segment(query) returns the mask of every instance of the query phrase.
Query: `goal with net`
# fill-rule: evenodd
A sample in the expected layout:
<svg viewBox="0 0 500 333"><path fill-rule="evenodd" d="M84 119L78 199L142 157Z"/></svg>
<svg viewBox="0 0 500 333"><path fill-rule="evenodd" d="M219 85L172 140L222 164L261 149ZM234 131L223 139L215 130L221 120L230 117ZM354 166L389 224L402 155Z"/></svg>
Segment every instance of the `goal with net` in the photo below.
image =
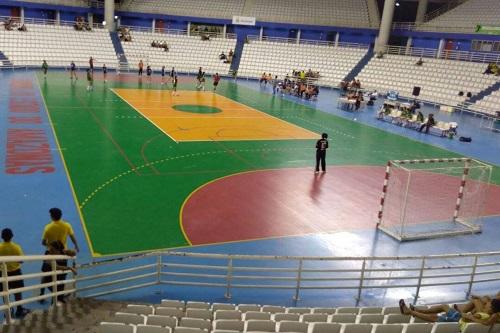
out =
<svg viewBox="0 0 500 333"><path fill-rule="evenodd" d="M421 239L481 232L481 227L478 220L483 216L491 173L491 166L479 161L468 158L444 158L438 159L404 160L392 160L387 163L378 219L377 227L384 232L401 241Z"/></svg>

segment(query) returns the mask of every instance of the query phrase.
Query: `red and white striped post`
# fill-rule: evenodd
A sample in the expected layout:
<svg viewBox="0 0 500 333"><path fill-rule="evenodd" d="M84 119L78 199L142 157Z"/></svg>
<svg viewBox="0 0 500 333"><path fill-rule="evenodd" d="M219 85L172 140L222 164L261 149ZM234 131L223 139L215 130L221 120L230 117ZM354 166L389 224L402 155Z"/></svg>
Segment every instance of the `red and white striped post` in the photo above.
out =
<svg viewBox="0 0 500 333"><path fill-rule="evenodd" d="M470 160L466 159L468 160L465 160L464 170L462 175L461 182L456 202L455 210L454 211L453 219L455 222L457 218L460 210L463 197L464 190L469 172L469 162Z"/></svg>
<svg viewBox="0 0 500 333"><path fill-rule="evenodd" d="M378 219L377 226L381 225L382 220L384 207L385 199L387 191L389 178L390 176L390 172L392 164L391 161L388 161L386 168L382 194L380 201L380 206L378 214Z"/></svg>

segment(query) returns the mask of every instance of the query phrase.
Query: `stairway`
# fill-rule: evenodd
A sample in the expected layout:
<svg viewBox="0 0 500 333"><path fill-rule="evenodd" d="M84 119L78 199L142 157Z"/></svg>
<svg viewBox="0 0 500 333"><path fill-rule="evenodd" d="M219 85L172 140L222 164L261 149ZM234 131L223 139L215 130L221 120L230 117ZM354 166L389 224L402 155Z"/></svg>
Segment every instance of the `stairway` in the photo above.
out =
<svg viewBox="0 0 500 333"><path fill-rule="evenodd" d="M500 81L497 81L497 82L485 89L474 95L469 99L465 102L472 104L482 99L488 95L490 95L492 92L500 89Z"/></svg>
<svg viewBox="0 0 500 333"><path fill-rule="evenodd" d="M119 69L120 71L124 70L128 70L128 61L125 55L125 53L117 32L115 31L116 32L111 32L109 33L116 53L119 61Z"/></svg>
<svg viewBox="0 0 500 333"><path fill-rule="evenodd" d="M1 66L10 67L14 66L13 65L13 64L8 58L5 54L0 51L0 58Z"/></svg>
<svg viewBox="0 0 500 333"><path fill-rule="evenodd" d="M366 66L373 56L374 54L373 50L373 46L371 45L364 56L363 57L351 70L346 76L343 81L351 81L358 76L362 69Z"/></svg>
<svg viewBox="0 0 500 333"><path fill-rule="evenodd" d="M78 333L98 333L98 327L100 322L107 321L115 313L126 307L126 303L103 301L90 298L75 298L60 306L54 307L49 310L36 310L28 315L22 320L18 320L10 325L3 325L0 329L1 333Z"/></svg>
<svg viewBox="0 0 500 333"><path fill-rule="evenodd" d="M238 34L237 41L234 52L234 56L231 63L229 74L232 75L235 73L237 73L242 55L246 37L247 36L239 35Z"/></svg>

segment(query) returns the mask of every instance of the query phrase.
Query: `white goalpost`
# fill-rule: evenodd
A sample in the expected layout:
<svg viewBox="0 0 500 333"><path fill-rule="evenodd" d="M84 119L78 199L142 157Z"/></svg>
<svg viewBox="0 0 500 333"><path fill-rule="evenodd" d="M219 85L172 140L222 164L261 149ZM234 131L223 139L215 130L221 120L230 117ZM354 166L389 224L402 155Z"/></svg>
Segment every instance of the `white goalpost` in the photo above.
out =
<svg viewBox="0 0 500 333"><path fill-rule="evenodd" d="M402 160L392 160L387 163L378 219L377 228L400 241L423 239L481 232L480 219L484 216L492 167L482 162L468 158L444 158L440 159Z"/></svg>

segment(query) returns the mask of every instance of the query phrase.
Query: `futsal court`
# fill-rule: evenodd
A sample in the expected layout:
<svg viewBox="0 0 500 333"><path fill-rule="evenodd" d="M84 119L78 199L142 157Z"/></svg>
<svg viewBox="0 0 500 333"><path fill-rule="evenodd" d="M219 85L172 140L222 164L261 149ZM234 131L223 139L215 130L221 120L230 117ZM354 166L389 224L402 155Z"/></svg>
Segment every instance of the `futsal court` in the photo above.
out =
<svg viewBox="0 0 500 333"><path fill-rule="evenodd" d="M500 229L500 147L498 134L481 130L470 116L463 115L462 130L478 139L469 145L400 128L375 120L375 114L384 99L356 114L337 109L337 90L322 89L317 101L304 101L294 97L273 95L270 87L262 87L255 81L222 80L215 94L207 84L207 91L196 91L193 77L184 76L179 79L178 95L172 95L171 86L139 80L135 75L109 76L106 83L97 76L93 92L87 92L83 79L72 83L66 73L53 71L45 78L37 72L2 72L2 113L0 123L8 143L0 148L6 164L12 162L13 172L2 174L1 207L5 217L26 230L33 230L27 238L19 241L35 254L40 232L36 229L47 220L47 209L56 205L63 210L65 219L72 223L84 246L81 256L107 256L159 249L178 249L208 252L297 255L386 255L467 252L494 250L494 239ZM475 158L493 166L484 204L483 233L402 244L375 229L387 161L401 159L451 158L464 156ZM453 211L460 179L454 176L431 174L418 193L420 202L413 215L423 214L428 219L439 219ZM314 174L315 143L322 133L329 133L330 147L327 154L327 173ZM31 122L12 111L30 102L39 121ZM26 143L12 135L19 130L38 130L41 136ZM30 172L18 152L28 153L44 161L32 161L32 165L45 168ZM438 192L441 203L430 204L424 200L427 195ZM18 97L20 91L32 100Z"/></svg>

